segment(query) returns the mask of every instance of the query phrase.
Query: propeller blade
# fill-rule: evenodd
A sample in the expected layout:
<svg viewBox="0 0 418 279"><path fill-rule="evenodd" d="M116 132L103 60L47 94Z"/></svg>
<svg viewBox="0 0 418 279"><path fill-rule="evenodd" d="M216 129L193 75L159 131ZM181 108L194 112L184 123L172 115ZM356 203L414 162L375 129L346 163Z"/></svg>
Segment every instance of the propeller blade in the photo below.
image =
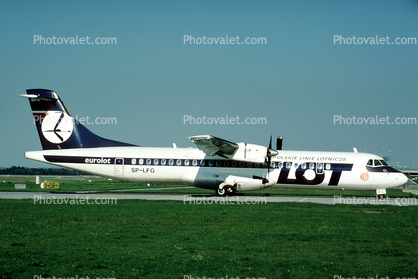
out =
<svg viewBox="0 0 418 279"><path fill-rule="evenodd" d="M277 137L276 144L276 150L282 150L283 137Z"/></svg>
<svg viewBox="0 0 418 279"><path fill-rule="evenodd" d="M269 180L270 167L271 163L271 155L270 151L271 153L272 137L271 135L270 138L269 147L268 147L266 156L267 158L267 180Z"/></svg>

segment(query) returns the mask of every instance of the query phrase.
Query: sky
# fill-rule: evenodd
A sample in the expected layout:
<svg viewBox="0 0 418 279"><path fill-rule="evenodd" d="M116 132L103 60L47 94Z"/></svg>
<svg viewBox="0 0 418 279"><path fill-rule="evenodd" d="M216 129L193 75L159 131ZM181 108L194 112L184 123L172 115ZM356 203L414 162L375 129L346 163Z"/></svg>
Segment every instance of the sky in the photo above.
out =
<svg viewBox="0 0 418 279"><path fill-rule="evenodd" d="M376 0L330 1L25 1L0 1L0 134L0 166L49 167L44 164L24 159L24 151L42 150L28 102L17 95L33 88L44 88L56 91L73 117L96 119L117 119L115 124L88 124L86 128L103 137L144 146L171 147L173 142L179 147L195 147L186 137L209 134L231 141L267 145L271 135L284 137L283 150L352 151L354 146L361 152L389 155L390 161L409 168L418 167L417 143L418 67L418 1L407 0L393 1ZM96 38L113 38L113 44L69 44L62 41L77 37L94 42ZM229 116L241 120L262 118L257 124L217 124L213 122ZM195 124L185 121L185 117L193 117L196 123L206 118L208 124ZM245 44L246 38L261 38L260 44ZM396 44L396 38L412 38L410 44ZM410 124L400 125L392 124L399 116L399 121L410 119ZM385 118L384 124L371 124L375 118ZM236 40L228 44L219 44L228 37ZM53 37L60 38L60 43L52 44ZM376 39L385 43L371 44ZM185 36L194 40L185 42Z"/></svg>

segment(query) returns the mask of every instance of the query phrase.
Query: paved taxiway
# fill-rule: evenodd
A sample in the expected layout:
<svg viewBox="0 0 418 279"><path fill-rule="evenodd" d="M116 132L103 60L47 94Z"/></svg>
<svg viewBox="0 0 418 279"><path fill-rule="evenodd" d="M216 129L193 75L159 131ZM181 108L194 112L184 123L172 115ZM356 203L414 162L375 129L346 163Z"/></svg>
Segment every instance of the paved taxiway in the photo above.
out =
<svg viewBox="0 0 418 279"><path fill-rule="evenodd" d="M100 193L79 191L81 192L0 192L0 199L32 199L35 204L35 199L39 200L41 198L47 200L84 199L88 199L93 202L96 200L106 199L127 200L125 199L148 200L162 200L181 201L185 204L260 204L280 202L304 202L333 205L343 204L347 204L351 205L355 204L388 205L403 206L418 205L418 199L414 198L387 198L380 200L373 197L352 197L330 196L325 197L313 196L252 196L247 194L228 197L220 197L208 194L183 194L127 193Z"/></svg>

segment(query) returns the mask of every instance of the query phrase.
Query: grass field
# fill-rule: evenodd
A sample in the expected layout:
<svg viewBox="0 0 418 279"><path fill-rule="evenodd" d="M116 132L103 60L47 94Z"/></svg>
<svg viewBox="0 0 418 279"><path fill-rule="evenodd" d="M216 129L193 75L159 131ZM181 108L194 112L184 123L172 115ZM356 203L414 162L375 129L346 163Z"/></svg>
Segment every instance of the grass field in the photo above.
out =
<svg viewBox="0 0 418 279"><path fill-rule="evenodd" d="M185 279L209 277L247 278L334 278L335 274L347 278L354 277L418 277L418 243L415 238L418 232L418 206L405 207L373 205L327 205L304 203L274 203L253 205L243 204L222 204L202 205L171 201L117 200L117 204L99 205L58 205L34 204L33 200L4 200L0 200L0 278L46 278L50 277L107 278L180 278ZM77 182L60 178L60 191L87 190L126 188L132 187L139 188L148 186L111 182L100 178L84 179ZM11 189L15 183L26 183L22 178L11 178L0 185L0 190ZM254 192L258 195L273 194L283 194L284 188ZM27 181L28 190L42 190L31 181ZM322 192L305 192L305 194L326 195ZM199 189L183 189L183 191L210 191ZM395 195L408 194L397 191Z"/></svg>
<svg viewBox="0 0 418 279"><path fill-rule="evenodd" d="M34 278L34 275L63 277L88 276L92 278L184 278L184 274L196 278L204 276L208 277L273 278L332 278L335 274L345 277L362 276L416 277L418 269L417 216L418 207L323 205L304 203L275 203L260 205L196 205L170 201L151 201L129 200L118 201L116 205L35 205L32 200L2 200L0 204L1 209L0 252L0 278Z"/></svg>

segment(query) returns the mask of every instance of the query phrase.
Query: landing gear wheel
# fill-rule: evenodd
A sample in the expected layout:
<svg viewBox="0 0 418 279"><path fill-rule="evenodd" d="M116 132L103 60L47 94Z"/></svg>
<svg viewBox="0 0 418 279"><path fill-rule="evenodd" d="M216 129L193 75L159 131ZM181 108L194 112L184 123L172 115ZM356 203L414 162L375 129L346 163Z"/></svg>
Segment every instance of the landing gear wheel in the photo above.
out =
<svg viewBox="0 0 418 279"><path fill-rule="evenodd" d="M216 195L221 196L225 196L227 193L226 189L224 188L222 189L217 189L216 191Z"/></svg>
<svg viewBox="0 0 418 279"><path fill-rule="evenodd" d="M231 196L235 194L236 190L236 188L232 186L233 187L229 187L225 188L226 190L226 194L229 196Z"/></svg>

